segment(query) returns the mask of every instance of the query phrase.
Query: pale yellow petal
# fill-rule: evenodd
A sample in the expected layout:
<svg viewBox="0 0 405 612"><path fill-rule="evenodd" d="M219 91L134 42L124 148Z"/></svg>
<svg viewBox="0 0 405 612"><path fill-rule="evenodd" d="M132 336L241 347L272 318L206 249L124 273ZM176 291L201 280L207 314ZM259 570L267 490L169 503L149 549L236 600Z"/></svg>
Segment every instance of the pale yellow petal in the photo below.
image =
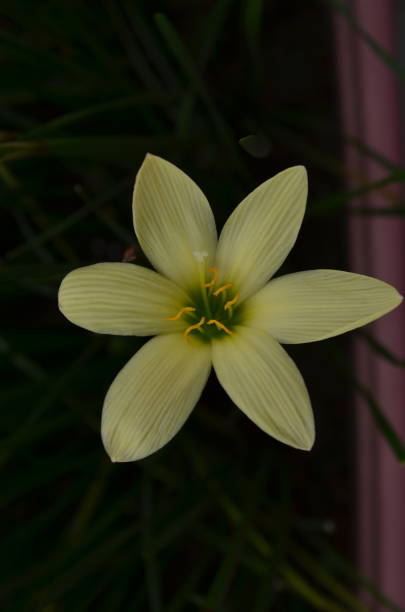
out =
<svg viewBox="0 0 405 612"><path fill-rule="evenodd" d="M212 355L214 369L221 384L238 407L265 432L288 445L301 449L308 450L312 447L315 435L313 417L309 396L304 382L300 373L292 360L278 342L264 331L245 327L237 327L234 334L214 341Z"/></svg>
<svg viewBox="0 0 405 612"><path fill-rule="evenodd" d="M147 155L136 177L133 201L133 215L135 231L145 254L156 269L180 285L188 288L194 286L200 280L200 272L206 273L209 267L213 265L217 238L215 223L209 203L200 188L183 172L171 163L153 155Z"/></svg>
<svg viewBox="0 0 405 612"><path fill-rule="evenodd" d="M156 272L140 266L128 263L111 262L113 263L100 263L76 269L68 274L62 281L59 291L59 308L66 318L73 323L93 332L120 335L137 335L142 336L168 332L174 332L184 328L184 321L169 321L165 318L175 315L187 302L188 298L182 289Z"/></svg>
<svg viewBox="0 0 405 612"><path fill-rule="evenodd" d="M402 296L389 284L371 277L337 270L311 270L283 276L272 280L263 288L249 299L245 306L246 324L265 330L283 343L300 343L316 341L340 334L361 326L380 317L394 308L402 301Z"/></svg>
<svg viewBox="0 0 405 612"><path fill-rule="evenodd" d="M181 334L171 334L156 337L146 343L117 375L106 396L102 416L102 435L105 448L113 461L124 462L140 459L158 450L170 440L182 426L198 400L207 380L211 366L211 346L197 341L186 343Z"/></svg>
<svg viewBox="0 0 405 612"><path fill-rule="evenodd" d="M304 166L296 166L279 173L259 186L240 203L228 219L221 233L218 244L216 263L222 282L232 282L236 284L242 300L261 288L280 266L295 243L303 218L307 195L307 175Z"/></svg>

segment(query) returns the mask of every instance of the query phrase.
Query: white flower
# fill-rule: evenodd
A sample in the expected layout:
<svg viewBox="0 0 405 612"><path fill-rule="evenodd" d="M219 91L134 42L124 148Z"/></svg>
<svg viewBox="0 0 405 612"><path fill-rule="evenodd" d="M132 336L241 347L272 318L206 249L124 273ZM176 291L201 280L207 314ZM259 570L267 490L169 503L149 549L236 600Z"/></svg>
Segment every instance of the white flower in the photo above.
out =
<svg viewBox="0 0 405 612"><path fill-rule="evenodd" d="M77 269L67 275L62 282L59 293L59 309L72 322L94 332L125 335L155 336L140 349L115 378L105 398L102 420L102 435L105 447L113 461L131 461L147 456L162 447L178 432L200 397L212 365L220 382L235 404L264 431L282 442L301 449L311 449L314 439L313 415L305 383L294 363L279 343L311 342L333 336L366 324L396 307L402 299L395 289L384 282L362 275L332 270L315 270L292 274L269 281L293 247L303 218L307 194L306 168L300 166L289 168L263 183L244 199L229 217L218 240L212 211L203 193L189 177L172 164L156 156L147 155L136 179L133 204L134 227L141 247L157 272L129 263L101 263Z"/></svg>

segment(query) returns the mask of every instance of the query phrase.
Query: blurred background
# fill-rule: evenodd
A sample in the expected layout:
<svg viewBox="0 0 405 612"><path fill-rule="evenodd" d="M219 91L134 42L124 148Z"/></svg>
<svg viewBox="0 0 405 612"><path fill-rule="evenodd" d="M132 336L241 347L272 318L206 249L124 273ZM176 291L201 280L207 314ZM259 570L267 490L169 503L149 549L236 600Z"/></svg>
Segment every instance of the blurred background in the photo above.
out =
<svg viewBox="0 0 405 612"><path fill-rule="evenodd" d="M395 187L405 176L398 160L368 143L365 135L347 132L348 98L344 35L364 46L395 84L405 77L400 63L360 23L352 5L330 0L211 0L147 2L143 0L62 1L3 0L0 11L1 89L0 97L1 283L2 321L0 336L1 400L2 609L13 612L150 611L326 611L405 610L399 587L391 588L362 562L358 541L363 522L359 458L365 456L355 428L355 411L360 408L395 466L405 459L405 451L389 407L403 400L399 384L396 398L377 397L357 366L359 357L351 349L352 334L318 343L286 347L304 375L312 399L317 427L317 444L308 454L283 446L260 431L233 405L213 375L188 423L167 447L138 463L111 465L100 440L100 418L104 395L117 372L143 343L145 339L98 336L69 324L57 309L57 289L65 273L83 264L128 259L148 266L134 235L131 218L131 197L135 175L147 151L162 156L185 170L205 191L220 228L237 203L258 184L289 165L305 164L311 182L308 209L298 241L279 274L320 267L368 271L353 264L359 228L376 216L375 201L365 200L391 185L389 208L377 213L395 224L403 213ZM368 346L368 359L384 360L402 380L402 362L382 340L357 333L359 346ZM384 170L382 178L353 168L371 160ZM381 129L401 134L391 111ZM399 260L390 229L383 238ZM395 21L400 18L399 6L386 2ZM377 546L366 557L382 555ZM378 277L396 282L381 270ZM396 570L404 572L397 557Z"/></svg>

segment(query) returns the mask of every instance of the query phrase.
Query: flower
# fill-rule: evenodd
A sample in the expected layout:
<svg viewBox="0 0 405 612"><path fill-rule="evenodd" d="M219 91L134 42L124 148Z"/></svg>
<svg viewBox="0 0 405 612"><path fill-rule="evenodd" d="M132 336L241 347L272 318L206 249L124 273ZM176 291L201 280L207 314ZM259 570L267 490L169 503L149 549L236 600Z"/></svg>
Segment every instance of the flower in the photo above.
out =
<svg viewBox="0 0 405 612"><path fill-rule="evenodd" d="M240 203L228 219L218 240L214 218L209 203L197 185L176 166L156 156L147 155L136 177L133 202L133 215L135 231L143 251L158 272L130 263L99 263L74 270L63 279L59 292L59 309L70 321L90 331L109 334L152 336L116 376L106 395L102 417L102 436L105 447L113 461L130 461L142 458L161 448L178 432L199 399L213 365L219 381L235 404L266 433L293 447L310 450L315 436L312 410L306 386L299 371L280 343L306 343L334 336L368 323L396 307L403 299L392 286L370 277L336 270L312 270L283 276L269 281L293 247L304 215L307 193L307 175L304 167L296 166L279 173L259 186Z"/></svg>

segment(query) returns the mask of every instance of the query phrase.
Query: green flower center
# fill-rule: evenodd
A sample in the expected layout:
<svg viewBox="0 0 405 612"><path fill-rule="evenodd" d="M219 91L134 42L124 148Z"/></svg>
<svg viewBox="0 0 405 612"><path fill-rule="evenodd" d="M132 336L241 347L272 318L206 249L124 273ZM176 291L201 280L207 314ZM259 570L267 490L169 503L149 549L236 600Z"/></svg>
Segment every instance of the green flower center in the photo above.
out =
<svg viewBox="0 0 405 612"><path fill-rule="evenodd" d="M187 342L190 334L204 342L208 342L215 338L223 337L233 334L235 326L241 323L243 304L238 304L239 294L234 283L227 283L217 286L218 272L216 268L209 268L212 275L212 280L208 282L203 282L190 295L192 303L185 305L174 317L168 317L168 320L177 320L182 318L189 324L183 333Z"/></svg>

